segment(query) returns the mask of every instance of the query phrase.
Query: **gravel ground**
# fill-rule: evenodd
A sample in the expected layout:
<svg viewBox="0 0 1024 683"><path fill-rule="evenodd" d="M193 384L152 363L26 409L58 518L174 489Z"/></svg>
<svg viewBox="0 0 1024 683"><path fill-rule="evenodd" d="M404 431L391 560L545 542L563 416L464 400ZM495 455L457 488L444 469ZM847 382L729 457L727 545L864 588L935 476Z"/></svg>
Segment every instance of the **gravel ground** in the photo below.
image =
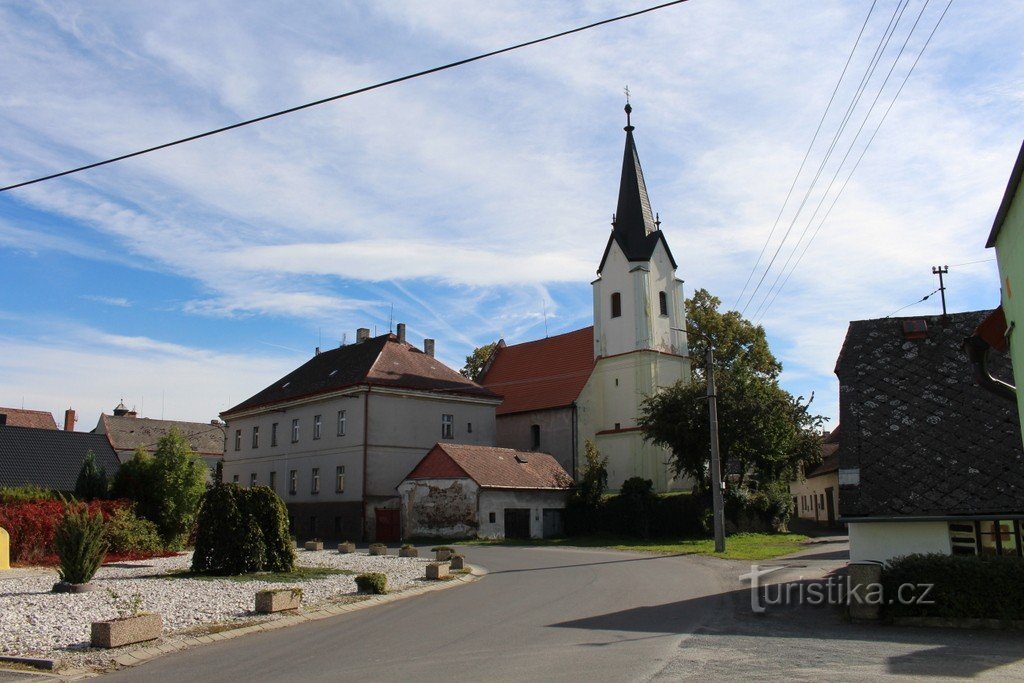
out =
<svg viewBox="0 0 1024 683"><path fill-rule="evenodd" d="M422 558L402 558L392 555L371 557L363 553L341 555L332 550L314 552L298 550L297 565L303 567L322 567L349 570L355 573L333 575L291 583L218 579L193 579L167 578L165 574L189 570L191 562L191 552L171 557L102 566L93 581L97 591L80 594L58 594L50 591L58 576L54 570L24 571L12 576L0 573L0 654L56 658L72 665L104 665L128 648L109 651L89 648L90 622L117 617L117 608L110 591L118 594L123 602L138 593L141 597L141 610L162 615L165 636L207 625L275 619L280 616L257 616L252 612L255 593L261 589L302 586L304 607L310 607L357 593L354 578L356 574L370 571L387 573L390 591L409 587L424 576L424 566L431 560Z"/></svg>

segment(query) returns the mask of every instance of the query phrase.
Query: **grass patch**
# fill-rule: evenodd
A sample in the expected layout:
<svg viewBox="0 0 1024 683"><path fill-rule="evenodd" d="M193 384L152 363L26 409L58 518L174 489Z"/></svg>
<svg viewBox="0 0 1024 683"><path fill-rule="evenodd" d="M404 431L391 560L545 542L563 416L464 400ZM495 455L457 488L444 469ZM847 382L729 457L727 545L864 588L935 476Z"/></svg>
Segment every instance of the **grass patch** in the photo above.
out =
<svg viewBox="0 0 1024 683"><path fill-rule="evenodd" d="M293 572L259 573L228 576L221 576L185 571L172 573L162 576L162 578L175 579L218 580L227 580L239 582L247 582L260 581L274 583L287 583L324 578L336 575L350 575L356 573L352 570L321 567L297 567Z"/></svg>
<svg viewBox="0 0 1024 683"><path fill-rule="evenodd" d="M508 539L496 540L476 539L459 542L466 545L554 546L577 547L603 547L626 551L638 551L671 554L706 554L727 559L752 561L770 559L805 549L803 542L807 540L806 536L798 534L739 533L726 537L726 552L719 554L714 553L714 540L709 538L691 539L656 539L646 540L609 536L582 536L567 538L537 539Z"/></svg>

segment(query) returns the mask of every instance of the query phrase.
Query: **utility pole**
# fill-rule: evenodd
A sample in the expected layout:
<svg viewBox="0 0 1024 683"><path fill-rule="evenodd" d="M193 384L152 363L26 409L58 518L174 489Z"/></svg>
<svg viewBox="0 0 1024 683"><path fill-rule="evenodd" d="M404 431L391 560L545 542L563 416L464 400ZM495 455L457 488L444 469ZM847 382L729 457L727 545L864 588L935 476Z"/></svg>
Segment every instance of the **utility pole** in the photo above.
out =
<svg viewBox="0 0 1024 683"><path fill-rule="evenodd" d="M948 273L948 265L946 266L933 266L932 271L933 275L938 275L940 285L939 290L941 295L942 307L942 314L944 318L947 317L947 313L945 295L945 290L943 278L943 275Z"/></svg>
<svg viewBox="0 0 1024 683"><path fill-rule="evenodd" d="M706 354L707 396L709 402L710 430L710 460L715 548L715 553L721 553L725 551L724 515L724 508L718 434L717 400L714 373L714 366L713 347L709 344Z"/></svg>

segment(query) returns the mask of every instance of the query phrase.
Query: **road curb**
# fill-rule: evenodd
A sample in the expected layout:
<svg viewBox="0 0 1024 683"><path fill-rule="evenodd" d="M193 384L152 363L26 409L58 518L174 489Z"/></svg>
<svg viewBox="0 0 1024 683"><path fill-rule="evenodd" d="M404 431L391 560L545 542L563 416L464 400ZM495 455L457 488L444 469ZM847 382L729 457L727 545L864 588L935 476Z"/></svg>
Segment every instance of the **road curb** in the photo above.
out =
<svg viewBox="0 0 1024 683"><path fill-rule="evenodd" d="M254 633L270 631L346 614L436 591L448 589L474 582L487 574L486 570L472 565L465 565L471 573L450 575L450 579L404 589L398 592L372 596L362 601L344 604L326 605L269 621L254 623L244 623L236 628L209 634L162 639L156 644L128 651L112 660L116 666L101 669L84 669L78 668L55 672L64 680L75 680L99 675L108 671L136 666L171 653L233 639ZM60 665L50 659L51 669Z"/></svg>

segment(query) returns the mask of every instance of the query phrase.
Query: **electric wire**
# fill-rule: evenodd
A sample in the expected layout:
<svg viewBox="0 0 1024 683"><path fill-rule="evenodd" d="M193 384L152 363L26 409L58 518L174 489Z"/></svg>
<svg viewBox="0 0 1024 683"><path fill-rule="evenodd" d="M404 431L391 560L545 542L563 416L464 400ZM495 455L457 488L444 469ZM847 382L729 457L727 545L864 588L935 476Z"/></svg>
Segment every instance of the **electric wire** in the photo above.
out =
<svg viewBox="0 0 1024 683"><path fill-rule="evenodd" d="M885 316L885 318L890 318L901 311L905 310L905 309L923 302L930 298L930 297L941 290L941 288L938 288L926 295L920 299L900 308Z"/></svg>
<svg viewBox="0 0 1024 683"><path fill-rule="evenodd" d="M451 69L484 59L613 23L684 3L689 0L672 0L667 2L528 41L445 64L345 92L211 130L67 170L0 187L0 193L92 169L208 137L349 97Z"/></svg>

